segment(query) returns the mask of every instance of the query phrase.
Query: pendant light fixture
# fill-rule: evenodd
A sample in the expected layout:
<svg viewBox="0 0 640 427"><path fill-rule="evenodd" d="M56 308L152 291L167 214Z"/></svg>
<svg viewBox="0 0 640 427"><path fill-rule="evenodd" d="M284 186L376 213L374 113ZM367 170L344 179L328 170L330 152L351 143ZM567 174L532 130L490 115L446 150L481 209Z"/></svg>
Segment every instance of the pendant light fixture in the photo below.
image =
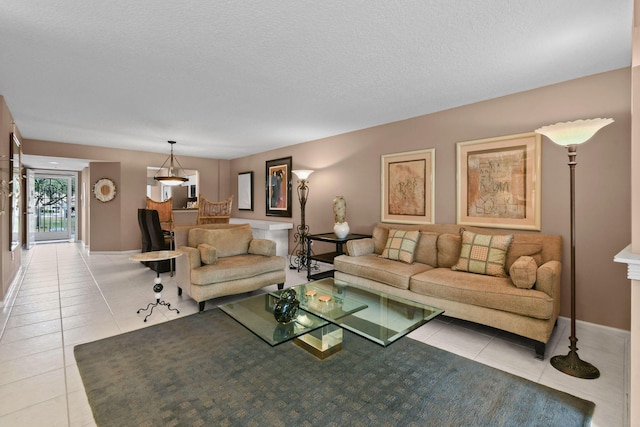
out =
<svg viewBox="0 0 640 427"><path fill-rule="evenodd" d="M155 180L160 182L165 185L176 186L188 181L184 170L173 153L173 146L177 141L168 141L171 147L170 155L160 168L154 177ZM166 175L162 175L164 172L168 161L170 165L166 169Z"/></svg>

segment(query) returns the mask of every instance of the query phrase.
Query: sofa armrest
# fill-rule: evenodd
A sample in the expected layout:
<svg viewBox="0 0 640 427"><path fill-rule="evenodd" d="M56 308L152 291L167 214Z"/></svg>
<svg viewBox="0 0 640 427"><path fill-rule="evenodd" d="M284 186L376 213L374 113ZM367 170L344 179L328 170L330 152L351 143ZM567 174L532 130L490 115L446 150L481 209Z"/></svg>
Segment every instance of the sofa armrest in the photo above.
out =
<svg viewBox="0 0 640 427"><path fill-rule="evenodd" d="M181 252L186 259L188 259L188 264L190 269L199 268L202 264L201 259L200 252L197 248L193 248L188 246L181 246L177 248L177 251Z"/></svg>
<svg viewBox="0 0 640 427"><path fill-rule="evenodd" d="M252 239L250 242L248 252L249 254L253 254L265 256L276 256L276 242L272 240L266 239Z"/></svg>
<svg viewBox="0 0 640 427"><path fill-rule="evenodd" d="M535 289L544 292L554 299L559 300L560 294L561 270L561 263L556 260L551 260L538 267L536 277Z"/></svg>
<svg viewBox="0 0 640 427"><path fill-rule="evenodd" d="M347 247L347 254L351 256L362 256L374 253L374 242L373 238L362 238L364 239L349 240L346 245Z"/></svg>

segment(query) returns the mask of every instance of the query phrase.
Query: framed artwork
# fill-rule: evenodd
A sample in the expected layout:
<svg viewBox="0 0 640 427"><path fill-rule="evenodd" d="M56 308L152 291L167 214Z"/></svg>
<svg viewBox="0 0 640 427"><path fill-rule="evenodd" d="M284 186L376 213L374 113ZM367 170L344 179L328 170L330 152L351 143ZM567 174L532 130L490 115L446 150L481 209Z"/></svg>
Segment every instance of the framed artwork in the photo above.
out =
<svg viewBox="0 0 640 427"><path fill-rule="evenodd" d="M435 148L416 151L381 155L381 218L382 222L417 224L434 223Z"/></svg>
<svg viewBox="0 0 640 427"><path fill-rule="evenodd" d="M526 133L495 138L457 143L457 224L499 228L541 230L541 135L534 133Z"/></svg>
<svg viewBox="0 0 640 427"><path fill-rule="evenodd" d="M20 246L21 241L20 237L21 221L20 211L21 205L21 153L21 143L14 131L10 136L10 176L11 178L9 183L10 187L10 192L8 196L10 203L11 214L9 216L9 228L11 232L10 250L12 251Z"/></svg>
<svg viewBox="0 0 640 427"><path fill-rule="evenodd" d="M239 210L246 210L253 211L253 172L251 171L249 172L243 172L238 174L238 198L237 196Z"/></svg>
<svg viewBox="0 0 640 427"><path fill-rule="evenodd" d="M292 217L292 212L291 200L292 194L292 182L291 178L292 162L292 157L280 158L282 159L271 160L266 162L266 216Z"/></svg>
<svg viewBox="0 0 640 427"><path fill-rule="evenodd" d="M101 178L94 183L93 191L96 198L101 202L106 203L114 199L116 195L116 185L111 179L107 178Z"/></svg>

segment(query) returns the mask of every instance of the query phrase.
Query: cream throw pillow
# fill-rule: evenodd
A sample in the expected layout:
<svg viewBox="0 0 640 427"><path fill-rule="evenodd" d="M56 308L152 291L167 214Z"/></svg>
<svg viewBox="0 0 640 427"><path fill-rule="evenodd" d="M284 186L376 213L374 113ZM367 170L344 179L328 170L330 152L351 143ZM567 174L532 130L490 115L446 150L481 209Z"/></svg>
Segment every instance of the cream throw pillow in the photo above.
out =
<svg viewBox="0 0 640 427"><path fill-rule="evenodd" d="M536 282L537 264L534 258L529 256L521 256L512 264L509 270L510 276L512 281L516 287L524 289L531 289Z"/></svg>
<svg viewBox="0 0 640 427"><path fill-rule="evenodd" d="M506 254L512 239L512 235L484 235L465 230L462 234L462 241L460 257L456 265L451 269L455 270L500 277L507 277L504 268L506 258Z"/></svg>
<svg viewBox="0 0 640 427"><path fill-rule="evenodd" d="M412 265L414 258L414 252L419 236L419 231L415 230L416 231L397 230L391 229L389 232L386 245L380 257L386 258L391 260L395 260L407 263Z"/></svg>
<svg viewBox="0 0 640 427"><path fill-rule="evenodd" d="M217 252L216 248L206 243L201 243L203 244L199 244L197 248L200 253L201 261L203 264L208 265L217 264Z"/></svg>

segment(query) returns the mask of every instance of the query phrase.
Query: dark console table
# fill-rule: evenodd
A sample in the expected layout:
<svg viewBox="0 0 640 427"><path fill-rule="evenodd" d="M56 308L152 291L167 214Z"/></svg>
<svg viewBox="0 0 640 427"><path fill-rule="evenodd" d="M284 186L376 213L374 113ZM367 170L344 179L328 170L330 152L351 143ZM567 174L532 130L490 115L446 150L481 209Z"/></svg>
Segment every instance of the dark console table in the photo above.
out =
<svg viewBox="0 0 640 427"><path fill-rule="evenodd" d="M334 233L325 233L323 234L308 235L306 238L307 244L307 261L313 260L333 264L334 257L344 254L343 246L347 241L366 238L370 238L371 235L349 233L346 237L342 238L337 237ZM313 241L318 241L332 243L336 245L336 250L337 251L319 254L312 254L311 247ZM314 274L311 274L311 262L307 262L307 280L316 280L328 277L333 277L334 270L330 270Z"/></svg>

